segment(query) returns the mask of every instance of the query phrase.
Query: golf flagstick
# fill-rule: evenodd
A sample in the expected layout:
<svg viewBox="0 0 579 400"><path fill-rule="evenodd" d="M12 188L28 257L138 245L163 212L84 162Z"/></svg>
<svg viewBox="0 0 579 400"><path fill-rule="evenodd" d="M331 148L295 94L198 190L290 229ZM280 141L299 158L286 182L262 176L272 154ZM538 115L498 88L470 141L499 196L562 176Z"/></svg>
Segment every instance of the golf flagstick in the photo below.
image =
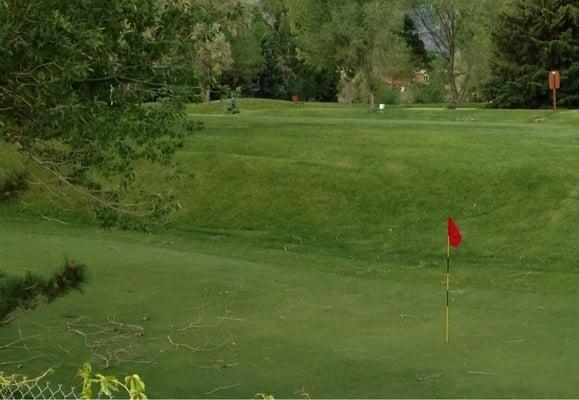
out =
<svg viewBox="0 0 579 400"><path fill-rule="evenodd" d="M449 344L449 299L450 277L450 239L451 238L447 237L447 261L446 284L446 313L445 336L445 343Z"/></svg>
<svg viewBox="0 0 579 400"><path fill-rule="evenodd" d="M446 283L446 301L445 336L445 343L449 344L449 306L450 284L450 247L458 248L462 240L462 237L457 225L450 216L448 219L447 246L447 260Z"/></svg>

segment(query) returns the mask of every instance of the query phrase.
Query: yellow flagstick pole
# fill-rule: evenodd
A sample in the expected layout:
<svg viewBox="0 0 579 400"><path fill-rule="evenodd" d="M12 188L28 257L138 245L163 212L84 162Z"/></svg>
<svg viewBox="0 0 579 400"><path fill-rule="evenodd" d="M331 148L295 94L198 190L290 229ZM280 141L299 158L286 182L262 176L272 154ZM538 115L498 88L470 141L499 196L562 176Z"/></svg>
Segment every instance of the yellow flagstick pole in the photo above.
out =
<svg viewBox="0 0 579 400"><path fill-rule="evenodd" d="M449 298L450 276L450 237L447 236L447 261L446 284L446 310L445 339L445 343L449 344Z"/></svg>

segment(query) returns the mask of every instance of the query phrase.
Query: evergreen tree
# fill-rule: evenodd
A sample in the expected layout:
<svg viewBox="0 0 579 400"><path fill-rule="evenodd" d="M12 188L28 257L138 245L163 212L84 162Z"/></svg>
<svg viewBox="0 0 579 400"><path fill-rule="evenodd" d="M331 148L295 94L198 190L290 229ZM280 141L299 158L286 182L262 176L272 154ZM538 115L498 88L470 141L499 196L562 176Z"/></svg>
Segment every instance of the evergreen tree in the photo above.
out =
<svg viewBox="0 0 579 400"><path fill-rule="evenodd" d="M557 93L560 106L573 107L579 106L579 2L575 0L517 0L511 7L499 15L492 37L494 48L494 57L492 63L492 77L486 86L486 96L496 107L515 108L526 107L530 108L547 107L550 103L550 92L548 88L548 74L550 70L561 70L561 90Z"/></svg>
<svg viewBox="0 0 579 400"><path fill-rule="evenodd" d="M29 272L24 276L9 276L0 271L0 326L9 322L16 318L13 314L16 310L28 310L33 309L43 300L49 303L75 289L80 290L81 286L86 282L86 266L75 262L71 260L66 260L63 267L48 278L44 278L38 275Z"/></svg>
<svg viewBox="0 0 579 400"><path fill-rule="evenodd" d="M411 53L412 62L415 68L426 68L430 66L432 60L427 51L424 43L420 36L419 30L411 16L407 14L404 18L404 23L402 31L400 35L403 38Z"/></svg>

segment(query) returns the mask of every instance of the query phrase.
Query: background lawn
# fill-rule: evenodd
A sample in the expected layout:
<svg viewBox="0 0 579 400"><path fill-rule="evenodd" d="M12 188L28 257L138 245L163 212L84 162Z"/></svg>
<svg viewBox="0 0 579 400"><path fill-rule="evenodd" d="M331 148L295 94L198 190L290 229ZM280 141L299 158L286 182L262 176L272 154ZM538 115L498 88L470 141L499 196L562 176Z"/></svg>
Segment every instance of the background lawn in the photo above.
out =
<svg viewBox="0 0 579 400"><path fill-rule="evenodd" d="M162 170L141 170L147 184L161 192L173 192L184 208L166 227L147 234L98 229L80 203L52 204L42 186L34 185L18 199L0 204L0 260L3 271L19 273L30 270L48 273L67 255L90 265L90 281L84 294L74 294L42 308L1 329L0 347L24 335L26 345L0 350L0 369L30 374L55 366L52 381L77 385L76 371L86 359L106 374L138 373L144 378L150 397L251 397L260 392L280 397L367 397L577 397L579 283L576 245L579 240L579 111L445 110L439 107L391 108L380 114L362 107L246 100L239 116L223 116L221 104L189 106L188 116L204 123L206 129L192 136L172 167ZM450 214L458 221L465 241L453 257L451 344L444 345L444 288L446 217ZM0 166L10 166L16 158L9 148L0 149Z"/></svg>

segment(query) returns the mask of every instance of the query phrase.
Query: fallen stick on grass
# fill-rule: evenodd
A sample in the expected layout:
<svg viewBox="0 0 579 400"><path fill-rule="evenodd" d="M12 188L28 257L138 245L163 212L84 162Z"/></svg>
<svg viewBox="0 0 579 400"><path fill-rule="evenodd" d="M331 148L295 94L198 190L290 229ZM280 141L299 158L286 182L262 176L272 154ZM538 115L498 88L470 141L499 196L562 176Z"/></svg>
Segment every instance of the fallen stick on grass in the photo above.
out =
<svg viewBox="0 0 579 400"><path fill-rule="evenodd" d="M223 390L234 388L240 386L240 383L236 383L238 384L235 384L227 386L221 386L216 388L209 392L206 392L205 395L210 395Z"/></svg>

